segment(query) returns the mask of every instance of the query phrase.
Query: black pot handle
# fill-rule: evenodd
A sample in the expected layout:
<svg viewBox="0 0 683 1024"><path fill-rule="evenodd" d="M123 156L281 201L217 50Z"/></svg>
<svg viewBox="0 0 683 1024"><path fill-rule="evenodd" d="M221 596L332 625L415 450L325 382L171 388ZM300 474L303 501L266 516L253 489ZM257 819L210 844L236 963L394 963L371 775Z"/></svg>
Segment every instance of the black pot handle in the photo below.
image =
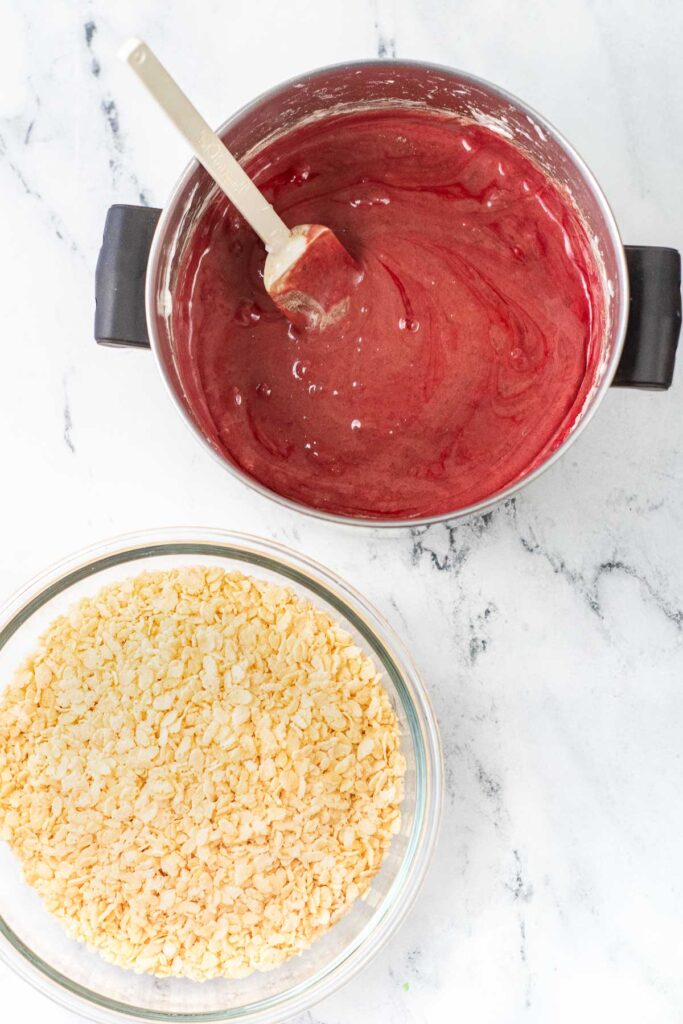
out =
<svg viewBox="0 0 683 1024"><path fill-rule="evenodd" d="M630 285L630 304L627 330L623 352L612 382L613 386L638 388L652 390L667 390L672 383L676 351L681 324L681 258L679 252L670 248L642 246L625 246Z"/></svg>
<svg viewBox="0 0 683 1024"><path fill-rule="evenodd" d="M145 310L145 278L149 254L156 227L162 211L155 208L126 205L113 205L109 210L106 217L103 240L96 268L96 301L94 335L99 344L118 347L150 347Z"/></svg>

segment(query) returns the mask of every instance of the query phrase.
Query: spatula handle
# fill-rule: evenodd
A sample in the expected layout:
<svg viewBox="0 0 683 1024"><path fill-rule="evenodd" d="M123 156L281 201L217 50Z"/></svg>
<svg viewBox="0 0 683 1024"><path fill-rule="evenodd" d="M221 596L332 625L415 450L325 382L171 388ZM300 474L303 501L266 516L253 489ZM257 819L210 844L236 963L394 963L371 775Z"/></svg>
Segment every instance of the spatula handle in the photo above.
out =
<svg viewBox="0 0 683 1024"><path fill-rule="evenodd" d="M131 39L119 50L119 56L128 64L191 147L197 158L262 240L269 252L276 251L288 241L290 232L288 228L229 151L192 104L147 45L140 40Z"/></svg>

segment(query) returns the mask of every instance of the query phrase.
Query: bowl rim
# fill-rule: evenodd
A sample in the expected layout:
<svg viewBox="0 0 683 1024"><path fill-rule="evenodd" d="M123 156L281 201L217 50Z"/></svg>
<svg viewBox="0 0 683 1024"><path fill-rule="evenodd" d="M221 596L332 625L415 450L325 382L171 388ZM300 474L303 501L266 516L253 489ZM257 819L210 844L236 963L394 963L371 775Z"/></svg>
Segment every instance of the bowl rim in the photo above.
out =
<svg viewBox="0 0 683 1024"><path fill-rule="evenodd" d="M287 497L268 487L233 463L213 446L179 399L165 369L157 320L157 291L169 223L192 178L200 167L195 157L190 159L176 180L162 209L151 243L145 278L145 312L150 344L158 370L171 401L194 438L216 462L253 491L285 508L331 523L381 529L400 529L426 526L482 514L514 496L524 487L538 478L562 456L582 433L594 415L610 387L624 347L630 300L630 284L624 248L615 216L604 192L593 172L578 151L547 117L511 92L482 77L451 66L417 59L376 58L337 62L307 70L265 90L232 113L215 131L221 137L240 119L280 93L316 79L330 72L346 69L354 71L367 67L381 68L389 73L400 73L402 69L422 68L451 76L485 90L522 112L561 148L583 179L604 219L606 239L614 256L618 301L613 325L614 343L601 380L593 390L567 436L540 464L499 491L461 508L437 514L412 517L385 517L373 518L333 513Z"/></svg>
<svg viewBox="0 0 683 1024"><path fill-rule="evenodd" d="M315 560L274 541L241 532L205 527L168 527L118 535L79 549L36 575L12 595L0 609L0 650L46 601L96 572L118 565L125 567L149 557L177 554L218 555L240 558L257 568L270 569L304 585L313 600L320 595L359 630L395 686L410 722L413 745L423 758L421 786L417 784L416 819L396 877L370 919L351 944L311 978L273 996L234 1009L193 1012L177 1012L142 1008L106 997L72 980L31 952L0 915L0 958L18 975L57 1004L103 1024L124 1019L139 1021L174 1021L183 1024L230 1021L275 1022L305 1010L340 987L367 964L392 935L413 904L426 873L437 838L443 798L443 758L438 728L429 695L405 646L381 614L352 585Z"/></svg>

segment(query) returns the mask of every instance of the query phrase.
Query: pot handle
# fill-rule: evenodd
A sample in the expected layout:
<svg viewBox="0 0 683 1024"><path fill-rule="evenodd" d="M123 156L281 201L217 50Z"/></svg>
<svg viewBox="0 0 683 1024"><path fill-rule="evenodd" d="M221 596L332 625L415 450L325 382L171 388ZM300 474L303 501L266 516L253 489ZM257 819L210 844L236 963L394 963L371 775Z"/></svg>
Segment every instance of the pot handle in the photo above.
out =
<svg viewBox="0 0 683 1024"><path fill-rule="evenodd" d="M94 332L96 341L100 344L116 347L150 347L145 310L145 281L148 259L153 237L162 211L155 208L127 205L113 205L108 211L105 223L103 239L96 267L96 302Z"/></svg>
<svg viewBox="0 0 683 1024"><path fill-rule="evenodd" d="M630 286L630 303L627 329L623 352L612 382L613 386L666 391L672 383L676 351L681 324L681 258L679 252L671 248L643 246L625 246Z"/></svg>

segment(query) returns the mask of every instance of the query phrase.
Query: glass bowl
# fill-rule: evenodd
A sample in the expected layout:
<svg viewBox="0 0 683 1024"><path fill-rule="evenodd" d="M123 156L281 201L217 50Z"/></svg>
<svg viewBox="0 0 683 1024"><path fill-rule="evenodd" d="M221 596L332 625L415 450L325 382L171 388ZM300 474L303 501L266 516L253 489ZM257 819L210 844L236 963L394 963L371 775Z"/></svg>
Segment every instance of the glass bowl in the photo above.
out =
<svg viewBox="0 0 683 1024"><path fill-rule="evenodd" d="M402 749L407 762L401 832L396 835L368 894L307 951L266 974L258 972L238 981L223 979L202 982L137 974L108 964L96 953L69 937L22 878L18 862L6 844L0 844L0 955L23 978L60 1004L95 1021L280 1021L304 1010L352 977L385 943L412 904L426 870L435 841L441 804L442 764L438 732L427 694L406 651L384 620L352 587L318 564L275 543L245 535L207 529L169 529L120 537L77 553L30 583L0 612L0 686L4 686L50 622L82 596L92 594L105 584L150 569L169 568L184 564L208 564L235 569L288 586L328 612L354 636L356 643L375 659L399 721Z"/></svg>

